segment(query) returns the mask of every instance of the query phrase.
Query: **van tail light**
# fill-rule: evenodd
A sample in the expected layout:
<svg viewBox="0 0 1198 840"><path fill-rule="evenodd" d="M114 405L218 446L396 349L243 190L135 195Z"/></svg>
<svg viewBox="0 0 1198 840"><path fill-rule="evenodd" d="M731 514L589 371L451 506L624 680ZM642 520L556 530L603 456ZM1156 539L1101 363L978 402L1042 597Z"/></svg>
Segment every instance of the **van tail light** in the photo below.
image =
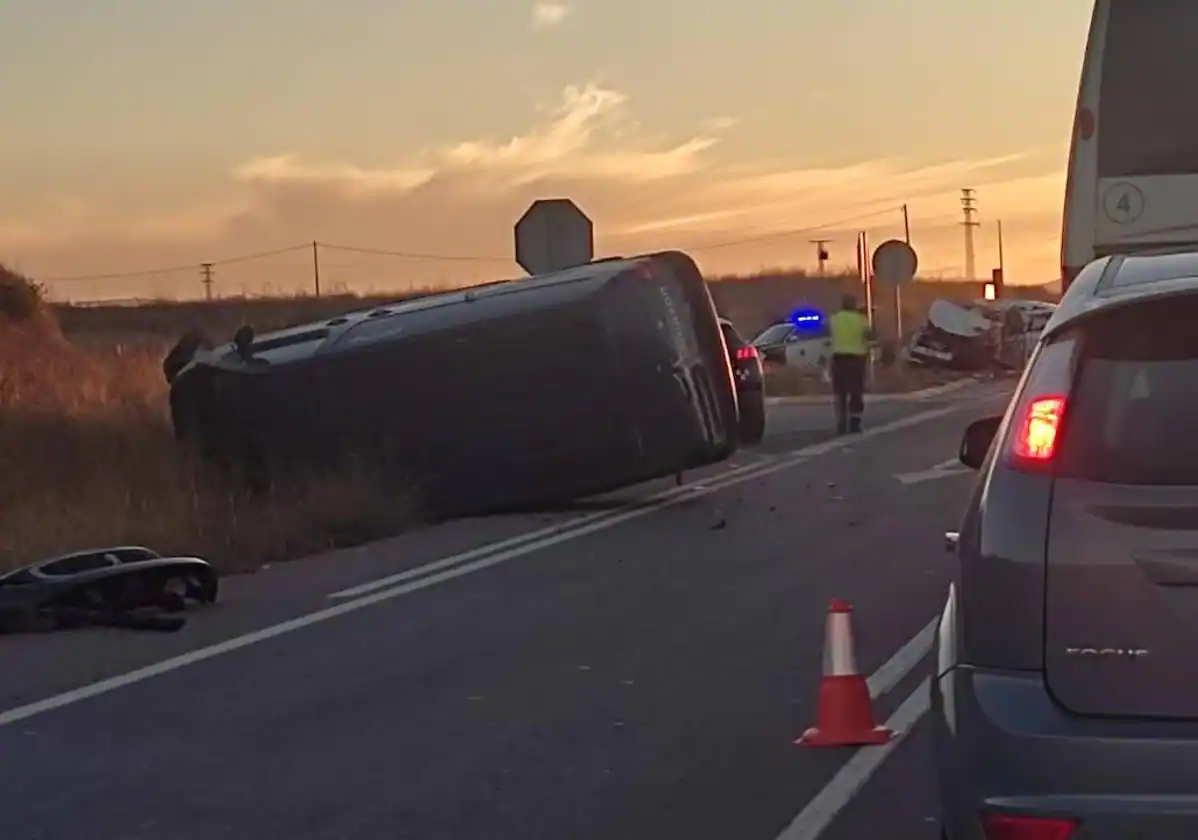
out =
<svg viewBox="0 0 1198 840"><path fill-rule="evenodd" d="M1068 840L1074 833L1079 825L1077 820L1066 818L1051 818L1004 814L988 813L982 815L981 821L986 840Z"/></svg>
<svg viewBox="0 0 1198 840"><path fill-rule="evenodd" d="M737 348L735 356L738 361L750 361L758 358L759 355L756 347L750 345L746 345L741 347Z"/></svg>
<svg viewBox="0 0 1198 840"><path fill-rule="evenodd" d="M1051 461L1056 451L1060 428L1065 413L1066 399L1062 396L1042 396L1029 401L1023 412L1013 440L1013 454L1018 458L1029 462L1046 463Z"/></svg>

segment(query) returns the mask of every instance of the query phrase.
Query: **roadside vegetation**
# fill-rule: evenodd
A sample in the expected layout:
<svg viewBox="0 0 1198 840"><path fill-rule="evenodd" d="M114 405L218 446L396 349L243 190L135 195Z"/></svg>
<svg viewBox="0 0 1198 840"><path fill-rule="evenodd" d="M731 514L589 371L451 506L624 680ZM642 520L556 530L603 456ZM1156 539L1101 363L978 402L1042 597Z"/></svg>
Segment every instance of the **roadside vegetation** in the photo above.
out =
<svg viewBox="0 0 1198 840"><path fill-rule="evenodd" d="M65 552L121 544L142 544L164 553L198 554L228 569L253 568L266 561L383 536L404 526L407 512L403 501L374 492L373 482L363 470L307 476L263 494L249 494L235 478L202 464L175 442L169 419L161 360L172 341L130 333L128 342L69 341L35 281L0 267L0 570Z"/></svg>

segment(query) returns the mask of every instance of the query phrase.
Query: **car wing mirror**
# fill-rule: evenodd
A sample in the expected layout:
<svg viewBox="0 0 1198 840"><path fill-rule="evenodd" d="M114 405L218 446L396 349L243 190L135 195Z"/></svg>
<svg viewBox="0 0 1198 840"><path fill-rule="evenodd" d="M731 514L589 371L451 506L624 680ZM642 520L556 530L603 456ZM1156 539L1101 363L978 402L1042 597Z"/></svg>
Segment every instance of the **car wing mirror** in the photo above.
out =
<svg viewBox="0 0 1198 840"><path fill-rule="evenodd" d="M962 437L959 453L959 462L972 469L979 469L984 463L1002 420L1002 416L992 416L975 421L967 427Z"/></svg>

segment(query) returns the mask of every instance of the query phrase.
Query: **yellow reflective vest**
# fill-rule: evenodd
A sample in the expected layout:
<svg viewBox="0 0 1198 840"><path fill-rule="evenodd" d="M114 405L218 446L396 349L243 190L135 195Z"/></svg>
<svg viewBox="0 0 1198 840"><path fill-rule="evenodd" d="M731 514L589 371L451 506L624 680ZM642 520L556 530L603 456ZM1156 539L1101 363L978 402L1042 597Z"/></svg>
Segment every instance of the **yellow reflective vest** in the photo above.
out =
<svg viewBox="0 0 1198 840"><path fill-rule="evenodd" d="M868 354L869 344L869 324L866 316L857 311L843 310L832 315L830 319L830 333L833 354L864 356Z"/></svg>

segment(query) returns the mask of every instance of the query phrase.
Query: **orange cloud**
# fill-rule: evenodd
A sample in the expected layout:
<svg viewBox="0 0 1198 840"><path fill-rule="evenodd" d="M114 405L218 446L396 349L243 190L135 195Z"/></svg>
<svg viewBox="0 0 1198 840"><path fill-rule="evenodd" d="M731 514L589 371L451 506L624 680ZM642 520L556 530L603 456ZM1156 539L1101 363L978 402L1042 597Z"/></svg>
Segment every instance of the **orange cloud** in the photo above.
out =
<svg viewBox="0 0 1198 840"><path fill-rule="evenodd" d="M1027 229L1028 244L1050 232L1061 201L1061 161L1042 152L1021 152L987 158L924 162L891 158L817 167L771 162L737 162L723 154L722 142L729 132L748 129L727 116L705 120L700 131L674 138L651 134L637 122L626 94L597 84L565 87L558 103L525 132L512 137L472 139L432 146L385 166L366 166L351 160L321 161L288 149L264 154L231 169L227 200L207 207L192 207L182 195L178 212L123 218L98 205L50 209L29 218L0 220L0 249L52 274L98 273L216 259L225 254L263 250L316 239L390 250L494 257L473 268L413 259L401 267L409 282L465 282L511 271L511 225L531 200L548 195L572 195L595 221L601 248L611 252L779 236L778 243L714 252L704 261L720 271L802 259L808 249L802 230L788 240L782 234L803 227L821 228L839 217L885 218L886 225L899 224L898 204L910 203L922 240L932 252L922 262L929 267L959 261L958 189L966 185L978 188L984 216L1009 218L1012 232ZM1036 260L1046 261L1041 243L1035 246Z"/></svg>

